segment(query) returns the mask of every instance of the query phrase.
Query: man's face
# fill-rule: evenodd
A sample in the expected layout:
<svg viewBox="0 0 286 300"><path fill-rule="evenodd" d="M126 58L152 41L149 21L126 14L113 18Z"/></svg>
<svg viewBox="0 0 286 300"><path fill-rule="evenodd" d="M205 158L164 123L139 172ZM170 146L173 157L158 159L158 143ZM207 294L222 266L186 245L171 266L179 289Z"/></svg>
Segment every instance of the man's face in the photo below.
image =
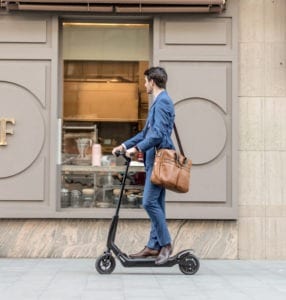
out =
<svg viewBox="0 0 286 300"><path fill-rule="evenodd" d="M153 88L154 84L153 80L148 81L148 79L145 75L145 86L147 94L153 94Z"/></svg>

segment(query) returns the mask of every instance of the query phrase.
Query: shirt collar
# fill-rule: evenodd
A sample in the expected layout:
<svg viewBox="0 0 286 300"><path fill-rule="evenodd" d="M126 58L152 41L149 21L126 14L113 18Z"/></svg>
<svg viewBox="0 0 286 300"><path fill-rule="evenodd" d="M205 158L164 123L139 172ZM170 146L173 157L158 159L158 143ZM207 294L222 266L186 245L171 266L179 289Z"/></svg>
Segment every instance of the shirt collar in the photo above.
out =
<svg viewBox="0 0 286 300"><path fill-rule="evenodd" d="M163 90L165 89L161 90L158 94L154 95L153 103L154 103L159 95L164 91L166 90Z"/></svg>

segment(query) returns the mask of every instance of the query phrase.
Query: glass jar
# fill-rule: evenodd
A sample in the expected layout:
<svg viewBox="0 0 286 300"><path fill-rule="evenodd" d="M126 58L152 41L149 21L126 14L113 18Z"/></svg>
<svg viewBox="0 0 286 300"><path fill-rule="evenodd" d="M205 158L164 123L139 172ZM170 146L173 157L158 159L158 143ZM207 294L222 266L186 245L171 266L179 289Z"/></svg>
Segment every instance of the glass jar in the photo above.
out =
<svg viewBox="0 0 286 300"><path fill-rule="evenodd" d="M94 199L95 201L94 196L94 189L90 188L87 188L82 190L82 195L83 207L87 208L88 207L94 207Z"/></svg>
<svg viewBox="0 0 286 300"><path fill-rule="evenodd" d="M71 193L71 207L76 208L80 207L81 205L82 200L81 193L79 190L72 190Z"/></svg>
<svg viewBox="0 0 286 300"><path fill-rule="evenodd" d="M70 194L68 189L64 188L62 188L61 191L61 208L65 208L70 206Z"/></svg>

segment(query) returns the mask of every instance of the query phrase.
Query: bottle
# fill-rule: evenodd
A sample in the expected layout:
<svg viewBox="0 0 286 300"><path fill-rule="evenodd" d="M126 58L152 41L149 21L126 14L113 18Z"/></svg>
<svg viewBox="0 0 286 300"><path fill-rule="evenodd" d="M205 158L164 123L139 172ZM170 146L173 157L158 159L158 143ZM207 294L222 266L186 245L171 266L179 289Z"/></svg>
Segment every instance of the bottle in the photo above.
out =
<svg viewBox="0 0 286 300"><path fill-rule="evenodd" d="M102 152L101 146L98 142L97 130L97 126L95 124L94 129L93 143L92 148L92 166L101 166L101 162Z"/></svg>
<svg viewBox="0 0 286 300"><path fill-rule="evenodd" d="M101 145L99 144L93 144L92 149L92 166L101 166Z"/></svg>

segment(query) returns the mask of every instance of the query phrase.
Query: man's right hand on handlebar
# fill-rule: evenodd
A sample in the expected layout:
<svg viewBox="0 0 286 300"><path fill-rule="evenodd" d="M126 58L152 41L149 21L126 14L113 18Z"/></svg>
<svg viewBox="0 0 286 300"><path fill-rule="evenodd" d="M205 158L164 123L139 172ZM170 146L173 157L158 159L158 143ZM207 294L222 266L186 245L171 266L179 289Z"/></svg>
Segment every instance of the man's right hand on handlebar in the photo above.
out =
<svg viewBox="0 0 286 300"><path fill-rule="evenodd" d="M114 148L113 147L112 153L115 157L116 156L116 152L125 152L126 151L123 145L120 145L118 146Z"/></svg>
<svg viewBox="0 0 286 300"><path fill-rule="evenodd" d="M118 153L125 153L123 154L127 156L127 157L131 158L131 156L134 156L138 151L137 147L133 147L127 150L126 149L124 146L125 145L120 144L122 145L116 146L118 147L113 148L112 153L114 156L118 156Z"/></svg>

